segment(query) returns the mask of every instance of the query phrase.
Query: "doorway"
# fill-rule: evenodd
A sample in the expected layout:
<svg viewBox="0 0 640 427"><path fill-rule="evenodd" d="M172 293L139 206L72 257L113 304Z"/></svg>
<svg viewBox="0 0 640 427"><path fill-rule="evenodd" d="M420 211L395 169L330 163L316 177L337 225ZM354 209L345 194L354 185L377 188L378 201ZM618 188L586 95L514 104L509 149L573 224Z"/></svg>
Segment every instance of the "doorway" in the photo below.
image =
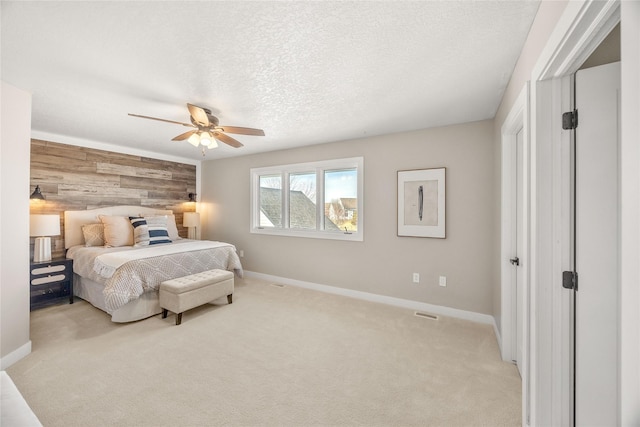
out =
<svg viewBox="0 0 640 427"><path fill-rule="evenodd" d="M526 82L503 124L501 130L502 171L501 182L501 257L500 261L501 287L501 295L500 342L502 359L516 364L522 379L523 397L528 394L530 387L529 361L530 349L529 309L530 283L530 264L529 260L530 248L530 170L529 83ZM524 426L529 413L529 399L523 399L522 413Z"/></svg>
<svg viewBox="0 0 640 427"><path fill-rule="evenodd" d="M533 69L531 88L531 155L534 163L531 167L530 221L531 225L531 263L530 318L531 347L530 361L531 388L526 397L530 402L530 425L575 425L573 398L573 350L572 339L573 293L563 288L564 271L573 269L571 252L573 237L571 223L572 214L570 206L571 178L570 132L562 130L563 113L573 110L571 77L621 19L620 3L616 1L600 2L569 2L550 39ZM635 144L634 139L623 137L622 152L630 152L623 143ZM619 415L625 405L623 392L617 402ZM628 229L631 222L625 222L624 211L620 229ZM617 362L618 378L624 378L621 374L623 367ZM623 98L622 111L629 111L628 104ZM636 68L623 64L622 69L628 72ZM622 244L622 255L626 247ZM624 23L622 40L624 44Z"/></svg>

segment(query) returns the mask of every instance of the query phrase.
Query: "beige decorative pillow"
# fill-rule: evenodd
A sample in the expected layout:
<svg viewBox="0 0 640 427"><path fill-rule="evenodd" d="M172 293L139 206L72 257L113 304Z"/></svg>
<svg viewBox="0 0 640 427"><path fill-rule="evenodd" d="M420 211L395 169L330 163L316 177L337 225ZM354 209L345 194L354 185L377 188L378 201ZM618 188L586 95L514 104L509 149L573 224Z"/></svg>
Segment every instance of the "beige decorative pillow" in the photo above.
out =
<svg viewBox="0 0 640 427"><path fill-rule="evenodd" d="M115 216L99 215L98 218L104 226L105 247L109 247L132 246L134 243L133 232L133 228L128 218L123 216Z"/></svg>
<svg viewBox="0 0 640 427"><path fill-rule="evenodd" d="M87 224L82 227L82 231L84 238L86 247L101 246L105 246L104 235L104 225L100 223L96 223L94 224Z"/></svg>

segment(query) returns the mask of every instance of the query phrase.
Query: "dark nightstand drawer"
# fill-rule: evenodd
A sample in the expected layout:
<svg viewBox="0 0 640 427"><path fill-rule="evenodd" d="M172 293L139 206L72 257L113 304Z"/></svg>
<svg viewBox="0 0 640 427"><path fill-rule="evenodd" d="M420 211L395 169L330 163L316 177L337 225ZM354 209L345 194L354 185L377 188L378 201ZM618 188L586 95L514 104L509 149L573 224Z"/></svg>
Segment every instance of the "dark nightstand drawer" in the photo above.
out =
<svg viewBox="0 0 640 427"><path fill-rule="evenodd" d="M68 299L71 304L73 303L73 259L62 258L40 263L31 262L30 275L30 305L32 310L59 303Z"/></svg>
<svg viewBox="0 0 640 427"><path fill-rule="evenodd" d="M58 282L48 286L34 287L32 286L30 295L32 307L44 304L50 301L53 302L59 302L58 299L64 298L66 301L70 295L70 286L69 282Z"/></svg>

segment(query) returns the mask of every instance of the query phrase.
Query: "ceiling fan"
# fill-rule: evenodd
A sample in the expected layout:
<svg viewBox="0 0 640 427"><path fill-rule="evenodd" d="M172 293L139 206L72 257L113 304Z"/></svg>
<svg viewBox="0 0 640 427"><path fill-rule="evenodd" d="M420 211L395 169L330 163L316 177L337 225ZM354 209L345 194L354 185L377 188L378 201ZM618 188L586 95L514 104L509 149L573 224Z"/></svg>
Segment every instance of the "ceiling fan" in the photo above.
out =
<svg viewBox="0 0 640 427"><path fill-rule="evenodd" d="M202 144L204 156L204 147L211 149L218 147L216 140L236 148L242 147L243 144L225 133L259 136L265 136L264 131L260 129L232 126L220 126L218 118L212 115L211 110L187 103L190 114L190 119L191 123L186 123L147 116L129 113L130 116L177 124L188 127L195 128L173 138L172 141L179 141L186 140L196 147Z"/></svg>

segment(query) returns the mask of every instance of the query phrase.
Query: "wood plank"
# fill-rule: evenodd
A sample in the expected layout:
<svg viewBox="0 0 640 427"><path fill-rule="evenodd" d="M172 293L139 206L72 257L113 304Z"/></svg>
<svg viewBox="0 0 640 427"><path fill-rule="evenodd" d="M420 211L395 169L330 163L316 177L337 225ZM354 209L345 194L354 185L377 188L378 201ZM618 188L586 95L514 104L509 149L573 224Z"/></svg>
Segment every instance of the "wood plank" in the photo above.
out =
<svg viewBox="0 0 640 427"><path fill-rule="evenodd" d="M170 172L160 170L145 168L141 168L111 163L97 162L96 165L96 169L97 173L110 174L116 174L122 176L139 177L166 180L171 180L172 176Z"/></svg>
<svg viewBox="0 0 640 427"><path fill-rule="evenodd" d="M46 169L32 168L31 171L31 180L37 184L40 183L61 183L72 184L80 182L101 187L114 186L120 186L120 176L116 175L81 173L65 170L50 170Z"/></svg>
<svg viewBox="0 0 640 427"><path fill-rule="evenodd" d="M148 198L153 199L165 199L177 201L188 202L188 191L176 191L148 190Z"/></svg>
<svg viewBox="0 0 640 427"><path fill-rule="evenodd" d="M64 158L46 154L34 153L31 157L31 167L42 169L59 170L73 170L83 172L96 172L96 167L94 163L78 159Z"/></svg>
<svg viewBox="0 0 640 427"><path fill-rule="evenodd" d="M157 207L163 209L171 210L175 212L180 211L183 204L180 202L176 203L176 201L171 199L155 199L145 198L141 200L141 206L150 207Z"/></svg>
<svg viewBox="0 0 640 427"><path fill-rule="evenodd" d="M97 187L92 185L78 184L60 184L58 187L58 195L69 197L77 197L94 196L99 195L107 198L111 197L132 198L147 198L148 193L147 190L136 188L104 187Z"/></svg>
<svg viewBox="0 0 640 427"><path fill-rule="evenodd" d="M162 164L157 164L144 162L138 157L130 157L114 159L101 156L101 158L96 157L95 162L111 163L124 166L130 166L138 168L160 170L167 170Z"/></svg>
<svg viewBox="0 0 640 427"><path fill-rule="evenodd" d="M120 184L122 188L136 188L149 190L172 191L184 193L186 198L186 183L180 181L166 180L161 180L139 177L121 176Z"/></svg>
<svg viewBox="0 0 640 427"><path fill-rule="evenodd" d="M34 146L40 147L41 146L46 146L47 144L47 142L42 140L35 139L31 139L31 148L33 151Z"/></svg>
<svg viewBox="0 0 640 427"><path fill-rule="evenodd" d="M76 147L65 146L67 147L51 146L46 144L42 145L31 145L31 155L39 154L55 156L63 158L68 158L86 161L87 153L81 150L72 149Z"/></svg>
<svg viewBox="0 0 640 427"><path fill-rule="evenodd" d="M123 161L134 160L139 161L140 157L138 156L127 154L108 151L102 150L92 149L86 148L87 152L87 161L100 162L98 161L107 162L118 162Z"/></svg>
<svg viewBox="0 0 640 427"><path fill-rule="evenodd" d="M185 170L172 170L168 169L172 174L173 179L178 180L184 181L190 183L194 188L196 184L195 177L196 176L195 171Z"/></svg>

